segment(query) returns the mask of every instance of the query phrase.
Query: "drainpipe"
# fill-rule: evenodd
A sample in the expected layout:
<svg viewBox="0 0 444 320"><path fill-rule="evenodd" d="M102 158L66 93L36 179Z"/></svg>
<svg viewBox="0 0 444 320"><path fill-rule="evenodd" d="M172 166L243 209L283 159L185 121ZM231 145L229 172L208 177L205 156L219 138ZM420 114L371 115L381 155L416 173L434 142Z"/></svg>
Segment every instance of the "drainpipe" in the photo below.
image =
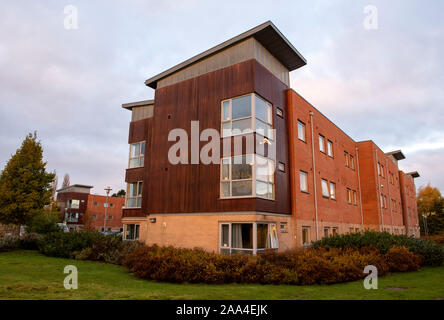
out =
<svg viewBox="0 0 444 320"><path fill-rule="evenodd" d="M384 225L382 212L381 191L380 179L380 175L378 172L378 166L376 172L377 173L378 191L378 201L379 205L378 207L378 211L380 218L380 231L383 231L384 229ZM378 163L378 158L377 149L375 149L375 153L376 165L377 167L379 162Z"/></svg>
<svg viewBox="0 0 444 320"><path fill-rule="evenodd" d="M390 189L390 178L387 184L388 188L389 205L390 212L391 224L391 230L393 234L393 221L391 200ZM386 165L387 173L389 172L388 167L388 159L386 159ZM387 177L388 179L388 176Z"/></svg>
<svg viewBox="0 0 444 320"><path fill-rule="evenodd" d="M315 155L314 151L314 147L313 126L313 115L314 115L313 111L310 111L310 119L312 150L312 157L313 175L313 179L314 199L315 219L316 233L316 240L320 239L319 238L318 223L318 217L317 198L316 177Z"/></svg>
<svg viewBox="0 0 444 320"><path fill-rule="evenodd" d="M356 155L356 161L358 180L359 199L360 206L361 222L361 226L363 232L364 230L364 226L363 211L362 204L361 187L360 180L359 161L359 155L358 148L356 145L355 149Z"/></svg>

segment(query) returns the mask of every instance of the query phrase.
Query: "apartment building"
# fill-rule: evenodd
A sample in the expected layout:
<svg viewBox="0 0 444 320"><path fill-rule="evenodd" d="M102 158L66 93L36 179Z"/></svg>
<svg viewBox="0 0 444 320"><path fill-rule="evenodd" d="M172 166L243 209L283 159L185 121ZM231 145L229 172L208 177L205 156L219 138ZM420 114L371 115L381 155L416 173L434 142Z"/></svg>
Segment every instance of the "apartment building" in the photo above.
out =
<svg viewBox="0 0 444 320"><path fill-rule="evenodd" d="M102 195L90 194L90 190L93 186L75 184L68 187L57 190L57 204L62 216L61 219L66 222L70 230L80 230L87 227L98 231L123 232L122 217L122 212L125 202L125 198L119 197L107 197ZM105 220L105 212L106 214L106 223Z"/></svg>
<svg viewBox="0 0 444 320"><path fill-rule="evenodd" d="M126 172L127 192L126 205L123 211L124 234L127 240L138 239L148 244L169 245L192 248L199 247L209 251L228 253L238 252L255 254L266 249L290 249L333 234L351 232L367 229L420 235L413 202L415 174L404 174L399 171L397 161L404 157L401 151L384 153L371 141L356 142L290 87L289 73L305 65L306 60L271 22L266 22L157 75L147 80L144 84L155 90L155 99L122 104L132 113L129 131L129 158ZM406 210L410 210L410 223L406 225Z"/></svg>

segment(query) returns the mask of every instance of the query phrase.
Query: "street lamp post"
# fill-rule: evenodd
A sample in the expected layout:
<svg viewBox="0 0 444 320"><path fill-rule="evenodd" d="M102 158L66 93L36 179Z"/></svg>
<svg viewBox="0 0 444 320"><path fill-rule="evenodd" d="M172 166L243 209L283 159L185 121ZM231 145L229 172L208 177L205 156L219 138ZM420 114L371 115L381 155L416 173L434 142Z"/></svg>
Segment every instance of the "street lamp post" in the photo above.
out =
<svg viewBox="0 0 444 320"><path fill-rule="evenodd" d="M109 194L112 189L109 186L103 190L107 191L106 192L106 204L105 208L104 223L104 234L106 231L106 224L107 214L108 204L108 200Z"/></svg>

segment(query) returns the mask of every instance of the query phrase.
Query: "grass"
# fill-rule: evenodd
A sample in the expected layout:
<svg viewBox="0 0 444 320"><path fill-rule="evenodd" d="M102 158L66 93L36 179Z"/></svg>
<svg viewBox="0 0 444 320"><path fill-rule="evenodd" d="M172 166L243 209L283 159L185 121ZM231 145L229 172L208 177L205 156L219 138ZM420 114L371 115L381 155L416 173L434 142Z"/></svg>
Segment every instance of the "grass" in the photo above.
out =
<svg viewBox="0 0 444 320"><path fill-rule="evenodd" d="M173 284L142 280L137 278L128 272L123 267L97 262L46 257L35 251L22 251L0 253L0 299L216 299L233 299L237 300L248 299L401 299L444 299L444 266L432 268L424 268L417 272L394 274L379 278L379 290L364 290L362 281L331 285L300 286L280 285L247 285L233 284L227 285ZM66 275L62 272L66 265L74 265L78 268L79 276L78 280L79 288L75 290L64 290L63 281Z"/></svg>

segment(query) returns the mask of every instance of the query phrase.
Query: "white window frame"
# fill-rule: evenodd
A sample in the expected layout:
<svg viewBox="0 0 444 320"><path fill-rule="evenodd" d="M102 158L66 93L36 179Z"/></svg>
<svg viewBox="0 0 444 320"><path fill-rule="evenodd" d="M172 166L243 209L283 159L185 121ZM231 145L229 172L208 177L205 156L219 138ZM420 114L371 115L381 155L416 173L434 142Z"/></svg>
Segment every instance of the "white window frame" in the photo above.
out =
<svg viewBox="0 0 444 320"><path fill-rule="evenodd" d="M274 126L274 119L273 104L266 100L266 99L255 93L251 93L243 95L234 97L227 99L221 101L221 137L223 138L246 134L251 133L256 133L269 139L270 140L274 140L274 136L273 132ZM232 101L238 98L245 97L250 95L251 103L251 115L247 117L232 119ZM242 132L232 133L232 122L240 120L246 120L251 119L250 126L250 131L246 132ZM266 105L266 118L267 118L265 122L257 117L256 116L255 108L256 96L260 99L264 101ZM256 121L259 121L270 127L268 133L264 132L264 134L256 131ZM228 101L229 103L229 118L224 121L224 113L223 104ZM226 134L223 125L227 123L230 123L229 133Z"/></svg>
<svg viewBox="0 0 444 320"><path fill-rule="evenodd" d="M220 198L223 199L250 198L258 198L270 200L275 200L276 196L275 191L275 178L276 164L274 160L267 158L261 156L257 154L245 154L241 155L221 158L220 167ZM236 157L245 157L251 156L252 160L252 164L250 163L252 167L252 173L251 178L243 179L232 179L232 159ZM232 185L233 181L251 181L252 185L252 190L251 195L233 196L232 193ZM257 158L261 158L263 161L267 161L267 168L269 169L268 176L268 181L258 180L257 177L256 170L258 162ZM267 194L272 194L272 198L257 195L256 191L256 187L257 181L262 182L267 184ZM222 180L223 174L223 165L224 160L228 160L229 169L228 176L228 180ZM225 197L222 192L222 183L229 183L229 187L230 195ZM271 171L270 165L274 168Z"/></svg>
<svg viewBox="0 0 444 320"><path fill-rule="evenodd" d="M336 184L334 182L330 181L329 183L329 187L330 197L331 199L336 200Z"/></svg>
<svg viewBox="0 0 444 320"><path fill-rule="evenodd" d="M129 147L130 147L129 153L128 168L137 168L142 167L144 166L144 162L146 150L146 141L142 140L144 141L140 141L132 143L131 143ZM138 144L139 144L139 155L137 156L133 156L132 151L132 146ZM131 162L134 158L134 160L137 159L139 163L139 165L137 166L131 166ZM145 152L144 153L140 152L142 151L142 145L144 145Z"/></svg>
<svg viewBox="0 0 444 320"><path fill-rule="evenodd" d="M307 193L309 192L308 189L309 189L308 186L308 172L306 172L302 170L300 170L299 173L299 178L300 182L299 187L300 185L300 191L303 192ZM305 180L305 187L307 188L303 189L302 188L302 183L301 179L302 175L306 178L304 178Z"/></svg>
<svg viewBox="0 0 444 320"><path fill-rule="evenodd" d="M224 253L231 254L235 251L241 251L255 255L257 254L257 252L268 250L279 249L279 245L277 227L277 222L267 222L245 221L239 222L235 221L225 222L219 222L219 244L218 242L219 253ZM232 224L251 224L252 226L253 248L236 248L232 247ZM257 248L257 228L258 224L264 224L268 225L267 242L267 247L270 243L271 247L263 248ZM228 225L228 246L222 246L222 225ZM273 246L273 240L275 241Z"/></svg>
<svg viewBox="0 0 444 320"><path fill-rule="evenodd" d="M128 241L136 241L140 239L140 224L136 223L126 223L125 225L124 223L123 234L123 240ZM129 225L134 225L134 239L128 239L127 236L127 229ZM137 233L136 231L137 229ZM136 236L137 234L137 238Z"/></svg>
<svg viewBox="0 0 444 320"><path fill-rule="evenodd" d="M306 142L306 127L305 123L298 119L297 130L298 139L302 141ZM302 134L302 138L301 136Z"/></svg>
<svg viewBox="0 0 444 320"><path fill-rule="evenodd" d="M319 150L320 152L325 153L326 153L325 146L325 142L326 138L321 134L318 135Z"/></svg>
<svg viewBox="0 0 444 320"><path fill-rule="evenodd" d="M80 200L76 199L69 199L67 204L67 208L72 209L79 209L80 205ZM74 200L76 204L77 202L77 205L75 206L73 206L73 202Z"/></svg>
<svg viewBox="0 0 444 320"><path fill-rule="evenodd" d="M325 198L330 198L329 184L327 179L321 178L321 186L322 196ZM324 190L324 185L327 188L325 189Z"/></svg>
<svg viewBox="0 0 444 320"><path fill-rule="evenodd" d="M143 181L139 181L135 182L128 182L127 185L126 199L126 203L125 207L128 208L133 208L138 209L136 208L141 208L142 204L142 203ZM136 184L136 196L130 196L130 185L132 184ZM136 199L136 206L129 206L129 200L132 199ZM140 200L140 207L139 204L139 198ZM140 185L142 186L140 189ZM142 189L142 191L139 190Z"/></svg>

